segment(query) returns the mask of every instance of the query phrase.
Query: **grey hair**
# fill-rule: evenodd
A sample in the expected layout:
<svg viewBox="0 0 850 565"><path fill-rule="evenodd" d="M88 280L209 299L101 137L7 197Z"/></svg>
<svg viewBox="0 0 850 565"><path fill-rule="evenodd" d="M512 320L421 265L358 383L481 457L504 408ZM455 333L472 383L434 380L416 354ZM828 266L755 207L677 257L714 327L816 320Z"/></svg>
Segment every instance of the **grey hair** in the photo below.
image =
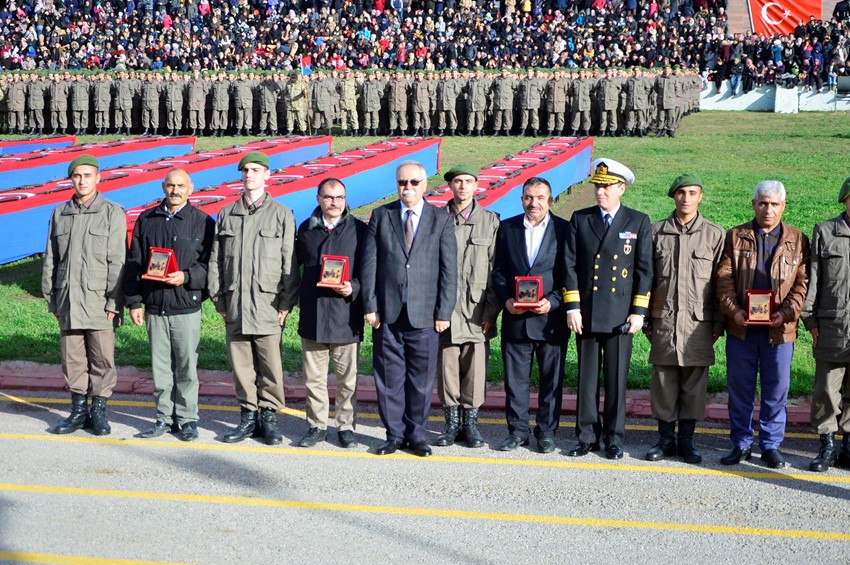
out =
<svg viewBox="0 0 850 565"><path fill-rule="evenodd" d="M416 167L420 170L422 178L427 180L428 177L427 172L423 164L417 161L413 160L407 160L398 165L396 172L396 177L400 170L405 167Z"/></svg>
<svg viewBox="0 0 850 565"><path fill-rule="evenodd" d="M783 183L777 180L765 180L758 183L755 187L753 194L753 201L757 200L759 196L771 196L777 194L779 195L782 202L786 201L786 190Z"/></svg>

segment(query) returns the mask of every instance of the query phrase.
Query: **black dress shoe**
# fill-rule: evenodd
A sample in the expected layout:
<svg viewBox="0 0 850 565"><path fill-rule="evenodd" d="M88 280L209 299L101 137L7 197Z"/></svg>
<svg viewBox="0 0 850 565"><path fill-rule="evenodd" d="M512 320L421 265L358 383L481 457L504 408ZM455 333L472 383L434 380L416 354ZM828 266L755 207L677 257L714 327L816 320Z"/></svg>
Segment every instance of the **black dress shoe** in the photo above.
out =
<svg viewBox="0 0 850 565"><path fill-rule="evenodd" d="M307 434L299 441L298 446L301 447L314 447L317 443L325 441L326 437L326 430L320 429L315 427L309 429Z"/></svg>
<svg viewBox="0 0 850 565"><path fill-rule="evenodd" d="M344 448L349 448L355 446L357 443L353 431L349 430L338 431L338 438L340 446Z"/></svg>
<svg viewBox="0 0 850 565"><path fill-rule="evenodd" d="M761 452L761 460L769 467L775 469L784 468L786 464L784 457L778 449L769 449Z"/></svg>
<svg viewBox="0 0 850 565"><path fill-rule="evenodd" d="M751 448L743 448L735 446L725 456L721 458L720 463L727 466L739 464L743 460L751 460Z"/></svg>
<svg viewBox="0 0 850 565"><path fill-rule="evenodd" d="M623 459L624 453L621 447L617 445L607 445L605 452L607 458L612 460Z"/></svg>
<svg viewBox="0 0 850 565"><path fill-rule="evenodd" d="M553 438L549 437L545 437L538 439L538 448L541 453L550 453L554 452L555 448L555 442Z"/></svg>
<svg viewBox="0 0 850 565"><path fill-rule="evenodd" d="M418 441L410 444L410 448L413 454L419 457L428 457L432 455L432 451L427 441Z"/></svg>
<svg viewBox="0 0 850 565"><path fill-rule="evenodd" d="M183 425L178 435L178 439L182 441L187 442L193 441L198 438L197 423L195 422L189 422Z"/></svg>
<svg viewBox="0 0 850 565"><path fill-rule="evenodd" d="M172 429L172 425L163 422L157 421L154 427L138 435L141 438L150 439L159 437L163 435Z"/></svg>
<svg viewBox="0 0 850 565"><path fill-rule="evenodd" d="M575 447L568 452L568 456L573 457L578 457L587 455L588 453L597 451L601 448L598 443L591 443L579 442Z"/></svg>
<svg viewBox="0 0 850 565"><path fill-rule="evenodd" d="M516 449L521 446L525 446L529 444L528 438L523 438L519 436L515 435L509 435L501 444L499 448L500 451L511 451Z"/></svg>
<svg viewBox="0 0 850 565"><path fill-rule="evenodd" d="M383 444L378 447L375 452L378 455L387 455L395 453L402 445L401 443L393 440L388 440Z"/></svg>

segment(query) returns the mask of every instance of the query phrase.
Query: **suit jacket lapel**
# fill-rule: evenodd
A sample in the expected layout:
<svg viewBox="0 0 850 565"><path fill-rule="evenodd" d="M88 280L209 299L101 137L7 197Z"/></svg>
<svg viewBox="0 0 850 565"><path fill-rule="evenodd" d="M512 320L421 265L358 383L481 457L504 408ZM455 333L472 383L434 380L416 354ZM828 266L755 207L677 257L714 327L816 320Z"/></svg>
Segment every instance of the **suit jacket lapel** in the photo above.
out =
<svg viewBox="0 0 850 565"><path fill-rule="evenodd" d="M608 228L602 218L602 213L597 206L595 213L590 215L589 220L590 226L592 230L596 235L601 242L604 238L606 231Z"/></svg>
<svg viewBox="0 0 850 565"><path fill-rule="evenodd" d="M397 203L389 208L389 220L398 239L401 249L406 256L409 256L406 246L404 234L404 229L401 220L401 206L400 202L395 202Z"/></svg>
<svg viewBox="0 0 850 565"><path fill-rule="evenodd" d="M513 235L515 249L518 249L521 256L524 262L526 272L530 269L530 265L525 240L525 230L523 222L524 216L520 216L518 222L514 227L515 229L511 230Z"/></svg>

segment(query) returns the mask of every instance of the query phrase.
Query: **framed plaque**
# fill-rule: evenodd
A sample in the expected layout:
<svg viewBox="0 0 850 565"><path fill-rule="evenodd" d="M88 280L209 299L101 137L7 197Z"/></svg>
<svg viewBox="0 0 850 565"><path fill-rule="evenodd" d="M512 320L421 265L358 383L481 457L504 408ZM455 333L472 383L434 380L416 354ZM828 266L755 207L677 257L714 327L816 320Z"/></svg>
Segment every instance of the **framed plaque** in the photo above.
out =
<svg viewBox="0 0 850 565"><path fill-rule="evenodd" d="M321 260L321 266L320 279L316 287L335 288L341 288L350 280L349 273L349 261L348 257L342 256L322 255Z"/></svg>
<svg viewBox="0 0 850 565"><path fill-rule="evenodd" d="M542 277L536 276L519 276L514 278L516 286L514 308L519 309L533 309L538 307L543 296L543 282Z"/></svg>
<svg viewBox="0 0 850 565"><path fill-rule="evenodd" d="M747 325L770 325L771 321L771 316L775 310L774 293L772 290L747 290Z"/></svg>
<svg viewBox="0 0 850 565"><path fill-rule="evenodd" d="M175 272L179 270L175 259L173 250L164 248L151 247L149 260L146 273L142 275L142 279L158 281L163 281Z"/></svg>

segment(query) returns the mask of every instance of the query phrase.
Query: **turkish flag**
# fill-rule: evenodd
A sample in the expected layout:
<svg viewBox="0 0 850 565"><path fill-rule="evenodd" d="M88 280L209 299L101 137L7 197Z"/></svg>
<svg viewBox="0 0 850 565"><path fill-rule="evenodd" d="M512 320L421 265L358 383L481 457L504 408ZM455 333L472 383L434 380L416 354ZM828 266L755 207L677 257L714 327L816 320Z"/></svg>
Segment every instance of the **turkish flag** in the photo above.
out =
<svg viewBox="0 0 850 565"><path fill-rule="evenodd" d="M809 21L809 17L813 16L817 19L821 19L822 15L821 0L748 0L751 20L753 31L758 34L764 34L769 37L776 33L787 35L792 33L800 20L805 23Z"/></svg>

